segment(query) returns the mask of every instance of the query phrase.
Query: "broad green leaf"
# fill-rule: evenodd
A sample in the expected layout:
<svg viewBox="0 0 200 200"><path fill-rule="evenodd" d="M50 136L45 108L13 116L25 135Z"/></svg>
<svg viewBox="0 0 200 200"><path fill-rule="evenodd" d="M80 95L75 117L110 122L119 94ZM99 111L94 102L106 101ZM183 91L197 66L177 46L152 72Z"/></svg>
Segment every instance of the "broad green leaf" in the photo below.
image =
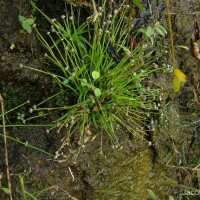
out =
<svg viewBox="0 0 200 200"><path fill-rule="evenodd" d="M154 29L150 26L149 25L146 31L146 35L148 36L152 36L154 33Z"/></svg>
<svg viewBox="0 0 200 200"><path fill-rule="evenodd" d="M22 24L23 29L25 29L30 35L32 31L32 30L31 26L25 21L23 21Z"/></svg>
<svg viewBox="0 0 200 200"><path fill-rule="evenodd" d="M97 71L93 71L92 74L93 79L95 80L99 78L100 77L100 73Z"/></svg>
<svg viewBox="0 0 200 200"><path fill-rule="evenodd" d="M18 15L18 18L21 23L27 19L23 16L19 15Z"/></svg>
<svg viewBox="0 0 200 200"><path fill-rule="evenodd" d="M96 97L97 95L97 97L101 96L101 90L99 88L95 88L94 91Z"/></svg>
<svg viewBox="0 0 200 200"><path fill-rule="evenodd" d="M32 33L32 29L31 26L28 26L26 29L26 30L30 35Z"/></svg>
<svg viewBox="0 0 200 200"><path fill-rule="evenodd" d="M33 24L35 20L32 18L28 18L25 20L29 25L33 25Z"/></svg>

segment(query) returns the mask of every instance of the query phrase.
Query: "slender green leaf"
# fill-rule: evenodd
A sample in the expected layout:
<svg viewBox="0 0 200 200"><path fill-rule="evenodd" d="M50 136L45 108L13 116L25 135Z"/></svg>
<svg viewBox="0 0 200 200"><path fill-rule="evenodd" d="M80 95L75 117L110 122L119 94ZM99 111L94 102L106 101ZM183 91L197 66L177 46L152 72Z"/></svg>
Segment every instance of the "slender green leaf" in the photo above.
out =
<svg viewBox="0 0 200 200"><path fill-rule="evenodd" d="M1 190L7 194L9 195L11 193L9 189L4 187L0 187L0 191Z"/></svg>
<svg viewBox="0 0 200 200"><path fill-rule="evenodd" d="M24 181L23 177L19 175L19 180L22 188L23 200L26 200L26 197L24 187Z"/></svg>
<svg viewBox="0 0 200 200"><path fill-rule="evenodd" d="M150 189L147 189L147 191L149 195L149 197L153 200L158 200L158 198L156 194Z"/></svg>
<svg viewBox="0 0 200 200"><path fill-rule="evenodd" d="M119 190L113 189L102 189L100 190L96 190L96 192L102 193L106 194L111 195L119 194L121 192Z"/></svg>
<svg viewBox="0 0 200 200"><path fill-rule="evenodd" d="M146 35L146 29L142 28L138 29L137 32L139 32L140 34L140 32Z"/></svg>
<svg viewBox="0 0 200 200"><path fill-rule="evenodd" d="M167 32L166 28L158 23L157 23L153 26L159 28L166 36Z"/></svg>
<svg viewBox="0 0 200 200"><path fill-rule="evenodd" d="M140 10L144 11L145 9L143 5L141 4L139 0L133 0L134 5L138 7Z"/></svg>
<svg viewBox="0 0 200 200"><path fill-rule="evenodd" d="M25 191L25 194L30 197L34 200L39 200L31 194L29 192Z"/></svg>

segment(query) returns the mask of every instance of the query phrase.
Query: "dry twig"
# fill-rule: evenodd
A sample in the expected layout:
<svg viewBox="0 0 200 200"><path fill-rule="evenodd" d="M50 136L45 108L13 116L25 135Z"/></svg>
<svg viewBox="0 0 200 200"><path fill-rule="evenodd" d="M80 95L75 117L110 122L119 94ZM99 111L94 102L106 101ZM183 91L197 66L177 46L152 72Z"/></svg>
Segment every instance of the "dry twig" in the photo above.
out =
<svg viewBox="0 0 200 200"><path fill-rule="evenodd" d="M10 178L9 167L8 156L7 147L6 132L5 125L4 110L4 104L3 99L0 93L0 101L2 116L3 133L4 145L5 160L6 164L7 182L9 191L10 191L10 200L12 200L11 184Z"/></svg>

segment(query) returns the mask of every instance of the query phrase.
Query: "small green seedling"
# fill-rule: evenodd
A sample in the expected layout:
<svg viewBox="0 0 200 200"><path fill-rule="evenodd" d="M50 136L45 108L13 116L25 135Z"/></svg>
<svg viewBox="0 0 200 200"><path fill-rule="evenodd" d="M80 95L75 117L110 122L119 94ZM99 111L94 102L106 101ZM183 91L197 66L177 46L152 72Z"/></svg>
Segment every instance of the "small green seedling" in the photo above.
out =
<svg viewBox="0 0 200 200"><path fill-rule="evenodd" d="M24 119L25 115L22 113L17 113L17 119L23 121L24 121Z"/></svg>
<svg viewBox="0 0 200 200"><path fill-rule="evenodd" d="M98 87L97 89L94 85L88 83L87 79L83 78L81 81L81 85L84 86L86 86L92 89L93 89L95 96L97 97L101 96L101 91ZM100 77L100 73L97 71L93 71L92 73L92 77L94 81L98 79Z"/></svg>
<svg viewBox="0 0 200 200"><path fill-rule="evenodd" d="M100 73L97 71L93 71L92 73L92 77L95 81L96 80L100 77ZM95 88L94 91L95 96L97 97L101 96L101 90L99 88Z"/></svg>
<svg viewBox="0 0 200 200"><path fill-rule="evenodd" d="M158 22L153 25L155 26L149 26L146 28L141 28L137 31L143 33L145 35L150 38L152 44L153 46L154 42L153 38L154 38L156 34L161 36L164 37L166 36L167 32L165 28L166 27L161 26Z"/></svg>
<svg viewBox="0 0 200 200"><path fill-rule="evenodd" d="M12 43L10 46L10 48L12 51L15 47L15 44Z"/></svg>
<svg viewBox="0 0 200 200"><path fill-rule="evenodd" d="M31 17L29 18L27 18L21 15L18 16L19 21L22 25L23 29L21 32L23 32L23 30L27 31L30 35L32 32L32 25L34 24L35 20L35 19Z"/></svg>

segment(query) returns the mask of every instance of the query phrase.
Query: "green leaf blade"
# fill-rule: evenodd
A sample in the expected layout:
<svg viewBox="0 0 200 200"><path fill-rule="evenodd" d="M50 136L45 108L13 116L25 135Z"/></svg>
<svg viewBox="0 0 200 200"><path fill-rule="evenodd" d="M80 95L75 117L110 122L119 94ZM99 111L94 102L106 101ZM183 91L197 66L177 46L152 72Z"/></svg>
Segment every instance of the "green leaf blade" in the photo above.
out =
<svg viewBox="0 0 200 200"><path fill-rule="evenodd" d="M30 25L25 21L23 21L22 24L23 29L26 30L30 35L32 33L32 29Z"/></svg>
<svg viewBox="0 0 200 200"><path fill-rule="evenodd" d="M145 9L143 5L141 4L139 0L133 0L134 5L138 7L140 10L144 11Z"/></svg>
<svg viewBox="0 0 200 200"><path fill-rule="evenodd" d="M32 18L27 18L25 21L30 25L34 25L32 24L36 21Z"/></svg>
<svg viewBox="0 0 200 200"><path fill-rule="evenodd" d="M27 19L23 16L21 15L18 15L19 22L21 22L21 23Z"/></svg>

